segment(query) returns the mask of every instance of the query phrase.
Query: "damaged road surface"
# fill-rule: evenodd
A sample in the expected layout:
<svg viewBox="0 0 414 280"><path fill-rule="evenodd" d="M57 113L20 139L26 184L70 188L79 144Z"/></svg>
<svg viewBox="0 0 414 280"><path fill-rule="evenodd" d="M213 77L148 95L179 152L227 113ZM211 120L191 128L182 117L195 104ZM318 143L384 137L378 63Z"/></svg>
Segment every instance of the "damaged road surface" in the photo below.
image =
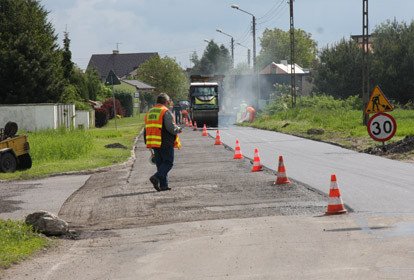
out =
<svg viewBox="0 0 414 280"><path fill-rule="evenodd" d="M249 159L233 160L233 153L222 146L214 146L214 140L209 137L202 137L200 132L186 131L182 136L183 148L176 151L175 164L169 176L171 191L157 192L152 186L148 178L155 172L155 166L149 164L148 158L150 154L141 141L137 144L136 153L137 159L131 169L127 169L93 175L82 188L68 199L61 209L59 215L73 227L79 229L113 229L137 226L143 226L182 222L217 219L240 218L275 215L322 214L326 205L323 197L315 192L295 183L288 187L276 187L272 184L276 178L273 172L251 172L251 164Z"/></svg>
<svg viewBox="0 0 414 280"><path fill-rule="evenodd" d="M292 184L278 187L273 184L276 178L273 171L251 172L252 166L249 159L233 160L233 152L223 146L215 146L212 137L202 137L200 132L186 129L182 135L183 148L176 152L175 165L169 176L171 191L156 192L148 179L156 170L148 161L150 155L141 138L136 147L136 160L132 166L92 175L84 185L67 199L58 216L68 222L71 228L79 232L78 240L61 240L61 246L8 270L1 276L5 279L275 279L330 279L335 275L339 279L376 279L380 277L391 277L414 276L412 236L394 225L408 225L414 221L411 216L379 217L374 215L354 214L324 217L328 197L291 179Z"/></svg>

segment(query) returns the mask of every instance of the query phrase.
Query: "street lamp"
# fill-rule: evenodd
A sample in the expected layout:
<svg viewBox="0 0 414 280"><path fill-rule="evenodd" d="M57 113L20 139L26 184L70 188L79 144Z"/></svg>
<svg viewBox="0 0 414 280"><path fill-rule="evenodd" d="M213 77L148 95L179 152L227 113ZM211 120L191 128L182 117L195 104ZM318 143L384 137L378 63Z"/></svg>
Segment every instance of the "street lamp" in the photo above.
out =
<svg viewBox="0 0 414 280"><path fill-rule="evenodd" d="M235 43L238 45L247 49L247 58L248 66L250 69L250 51L251 51L248 47L243 45L240 43Z"/></svg>
<svg viewBox="0 0 414 280"><path fill-rule="evenodd" d="M231 35L224 32L220 29L216 29L216 31L231 38L231 50L232 64L232 68L234 68L234 39L232 35L231 37Z"/></svg>
<svg viewBox="0 0 414 280"><path fill-rule="evenodd" d="M237 5L232 4L231 7L232 8L236 9L247 14L251 15L252 17L252 25L253 43L253 67L255 70L256 64L256 17L251 13L242 9Z"/></svg>

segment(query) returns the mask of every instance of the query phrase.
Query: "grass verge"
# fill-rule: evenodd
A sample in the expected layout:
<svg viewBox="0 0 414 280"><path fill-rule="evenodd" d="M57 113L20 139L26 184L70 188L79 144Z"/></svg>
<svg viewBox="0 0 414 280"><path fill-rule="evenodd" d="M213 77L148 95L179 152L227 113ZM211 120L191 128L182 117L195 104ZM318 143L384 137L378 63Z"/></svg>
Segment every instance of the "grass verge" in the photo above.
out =
<svg viewBox="0 0 414 280"><path fill-rule="evenodd" d="M34 232L33 232L32 228L21 221L1 220L0 218L0 269L8 268L11 265L21 260L48 245L49 245L48 239Z"/></svg>
<svg viewBox="0 0 414 280"><path fill-rule="evenodd" d="M251 126L257 128L280 132L316 140L337 144L350 149L361 151L369 147L382 145L382 143L372 140L368 134L366 127L362 125L362 112L356 110L338 109L293 108L271 114L264 114L257 119L254 123L250 124L243 123L242 126ZM414 110L407 110L397 109L392 112L388 112L396 119L397 125L397 130L396 134L390 141L397 141L409 135L414 135ZM410 152L402 155L392 155L391 158L402 159L414 159L414 153ZM311 129L322 129L323 133L319 135L307 133Z"/></svg>
<svg viewBox="0 0 414 280"><path fill-rule="evenodd" d="M126 161L131 155L131 151L135 138L138 134L143 126L143 115L138 115L133 117L117 119L115 128L115 120L111 120L104 128L95 128L88 130L51 130L29 133L28 137L31 148L30 152L33 162L32 168L24 171L17 171L13 173L0 173L0 180L27 179L42 177L54 174L87 170L108 166ZM126 149L116 148L106 148L105 145L118 143L126 147Z"/></svg>

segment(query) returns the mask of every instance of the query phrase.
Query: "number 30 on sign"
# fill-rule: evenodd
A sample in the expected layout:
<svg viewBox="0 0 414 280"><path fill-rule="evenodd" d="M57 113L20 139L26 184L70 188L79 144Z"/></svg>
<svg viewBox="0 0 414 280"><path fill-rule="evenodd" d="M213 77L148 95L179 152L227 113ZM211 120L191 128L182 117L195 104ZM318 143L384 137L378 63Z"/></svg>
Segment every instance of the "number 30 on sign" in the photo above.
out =
<svg viewBox="0 0 414 280"><path fill-rule="evenodd" d="M395 119L390 115L385 113L377 113L370 118L367 125L368 132L371 138L375 140L376 141L384 142L392 138L396 132L397 126Z"/></svg>

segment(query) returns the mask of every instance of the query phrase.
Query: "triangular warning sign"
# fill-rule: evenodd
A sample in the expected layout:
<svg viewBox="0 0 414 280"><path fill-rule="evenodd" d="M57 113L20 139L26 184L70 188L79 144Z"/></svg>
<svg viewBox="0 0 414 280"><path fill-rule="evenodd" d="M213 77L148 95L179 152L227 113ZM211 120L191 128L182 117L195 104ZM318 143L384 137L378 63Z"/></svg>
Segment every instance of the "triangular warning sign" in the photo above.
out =
<svg viewBox="0 0 414 280"><path fill-rule="evenodd" d="M121 84L120 80L119 79L116 75L114 71L112 70L110 70L106 78L105 84L106 83L108 85L117 85Z"/></svg>
<svg viewBox="0 0 414 280"><path fill-rule="evenodd" d="M379 86L376 86L372 92L370 96L370 99L364 111L368 114L393 111L394 107L389 101L381 90Z"/></svg>

